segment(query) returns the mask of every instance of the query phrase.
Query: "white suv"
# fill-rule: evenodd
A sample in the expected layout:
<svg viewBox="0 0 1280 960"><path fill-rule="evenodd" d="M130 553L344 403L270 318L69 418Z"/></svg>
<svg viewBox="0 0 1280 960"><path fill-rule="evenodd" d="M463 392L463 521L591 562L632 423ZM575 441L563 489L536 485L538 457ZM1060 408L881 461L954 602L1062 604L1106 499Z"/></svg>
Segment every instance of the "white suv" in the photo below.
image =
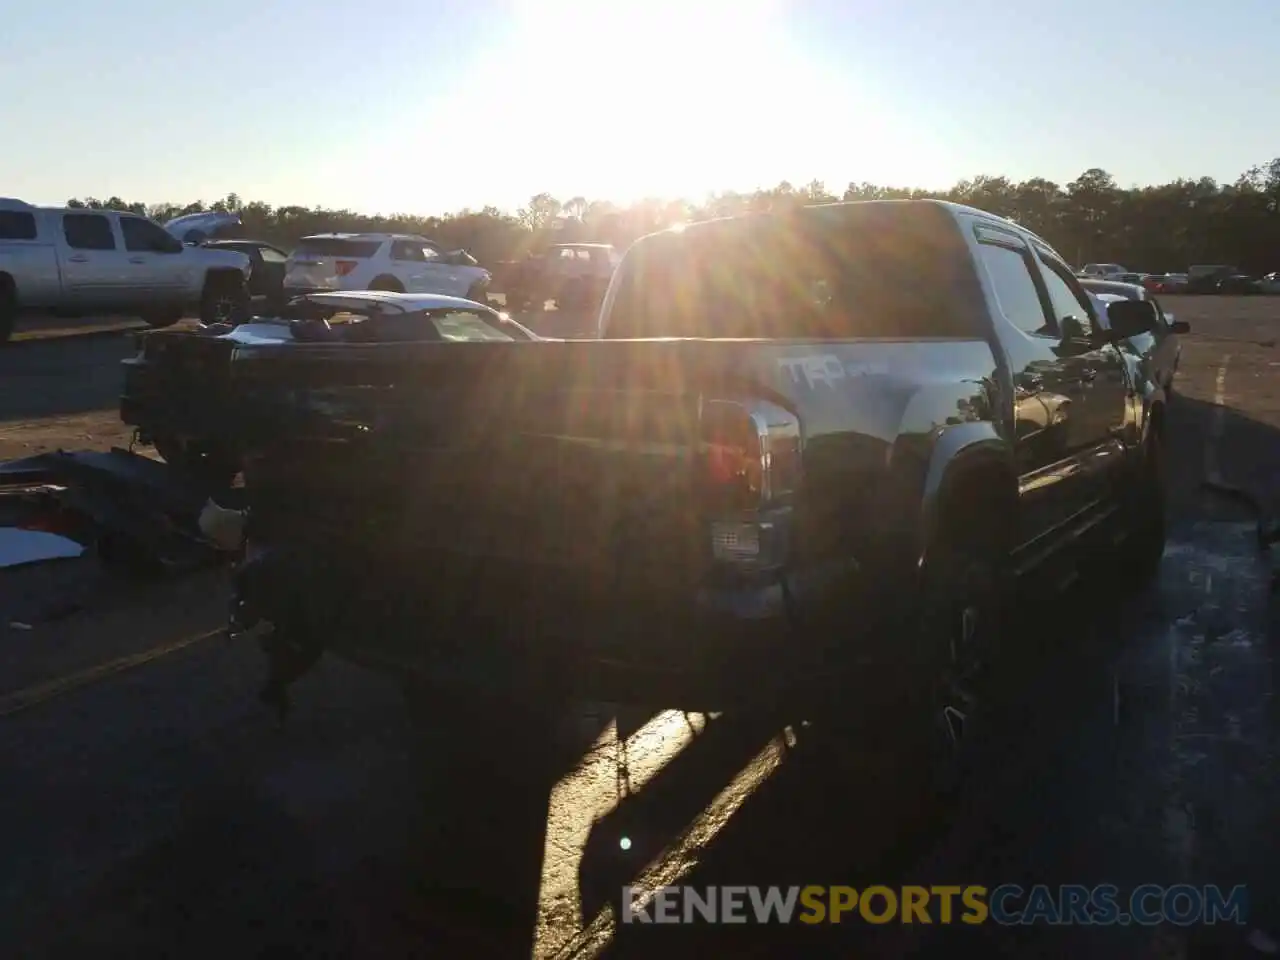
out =
<svg viewBox="0 0 1280 960"><path fill-rule="evenodd" d="M284 287L286 297L321 291L377 290L414 293L436 293L485 303L491 275L464 251L446 251L430 240L417 235L369 233L329 233L304 237L287 260Z"/></svg>

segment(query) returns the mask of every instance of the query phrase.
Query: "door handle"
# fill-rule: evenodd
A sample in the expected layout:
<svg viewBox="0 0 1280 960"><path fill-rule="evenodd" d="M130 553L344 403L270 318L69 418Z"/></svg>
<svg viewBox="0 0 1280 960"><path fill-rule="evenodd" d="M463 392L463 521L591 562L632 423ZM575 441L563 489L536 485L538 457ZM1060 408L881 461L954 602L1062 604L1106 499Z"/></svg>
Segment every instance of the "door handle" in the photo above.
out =
<svg viewBox="0 0 1280 960"><path fill-rule="evenodd" d="M133 257L129 258L129 263L134 264L142 264L146 263L145 258L138 256L140 257Z"/></svg>
<svg viewBox="0 0 1280 960"><path fill-rule="evenodd" d="M68 258L68 262L81 263L85 263L89 262L89 257L84 255L76 255Z"/></svg>

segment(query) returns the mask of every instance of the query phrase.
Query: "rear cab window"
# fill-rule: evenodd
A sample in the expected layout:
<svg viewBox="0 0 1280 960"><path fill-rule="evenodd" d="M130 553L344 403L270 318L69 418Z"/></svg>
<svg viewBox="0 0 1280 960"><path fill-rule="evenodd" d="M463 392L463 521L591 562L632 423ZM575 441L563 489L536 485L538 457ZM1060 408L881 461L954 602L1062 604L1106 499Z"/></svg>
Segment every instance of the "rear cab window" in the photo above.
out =
<svg viewBox="0 0 1280 960"><path fill-rule="evenodd" d="M0 240L27 241L37 239L37 226L34 214L26 211L0 210Z"/></svg>
<svg viewBox="0 0 1280 960"><path fill-rule="evenodd" d="M330 237L308 237L302 239L294 252L295 258L302 259L323 258L330 257L346 259L367 259L373 257L379 250L383 242L375 239L334 238Z"/></svg>
<svg viewBox="0 0 1280 960"><path fill-rule="evenodd" d="M111 251L116 249L116 242L109 217L100 214L82 213L68 213L63 215L63 234L68 247L79 250Z"/></svg>
<svg viewBox="0 0 1280 960"><path fill-rule="evenodd" d="M995 305L1005 320L1024 333L1032 336L1057 338L1057 326L1046 312L1035 277L1035 268L1031 260L1030 250L1019 235L986 224L975 228L981 262L996 301Z"/></svg>
<svg viewBox="0 0 1280 960"><path fill-rule="evenodd" d="M683 337L840 340L863 338L974 338L983 336L985 310L962 233L949 211L938 205L874 202L813 206L787 214L756 215L698 224L680 231L668 231L637 242L623 259L602 336L614 339Z"/></svg>

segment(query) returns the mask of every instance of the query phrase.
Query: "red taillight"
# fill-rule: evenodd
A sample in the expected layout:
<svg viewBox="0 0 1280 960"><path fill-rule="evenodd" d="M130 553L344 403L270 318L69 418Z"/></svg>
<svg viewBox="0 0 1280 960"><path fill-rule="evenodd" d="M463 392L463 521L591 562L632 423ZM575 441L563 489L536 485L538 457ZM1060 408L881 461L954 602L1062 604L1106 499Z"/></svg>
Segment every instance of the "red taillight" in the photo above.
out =
<svg viewBox="0 0 1280 960"><path fill-rule="evenodd" d="M358 265L360 261L354 260L336 260L335 265L336 273L338 277L344 277L353 271Z"/></svg>
<svg viewBox="0 0 1280 960"><path fill-rule="evenodd" d="M700 413L703 510L709 524L710 552L715 561L742 569L775 568L785 564L790 550L791 495L797 491L801 475L801 432L799 419L789 411L763 400L703 400Z"/></svg>
<svg viewBox="0 0 1280 960"><path fill-rule="evenodd" d="M800 476L801 433L799 419L787 410L765 401L704 400L701 409L701 446L704 484L717 503L735 509L753 509L794 492Z"/></svg>
<svg viewBox="0 0 1280 960"><path fill-rule="evenodd" d="M763 492L764 454L761 431L748 409L739 402L705 401L702 410L701 423L704 476L710 494L718 504L732 508L748 507L760 501Z"/></svg>

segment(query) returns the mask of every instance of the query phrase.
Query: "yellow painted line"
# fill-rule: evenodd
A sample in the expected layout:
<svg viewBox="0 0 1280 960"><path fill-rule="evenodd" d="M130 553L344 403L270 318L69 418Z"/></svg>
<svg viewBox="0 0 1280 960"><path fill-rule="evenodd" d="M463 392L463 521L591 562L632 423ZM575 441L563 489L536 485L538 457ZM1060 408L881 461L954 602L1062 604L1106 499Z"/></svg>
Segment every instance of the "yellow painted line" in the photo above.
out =
<svg viewBox="0 0 1280 960"><path fill-rule="evenodd" d="M154 647L142 652L118 658L81 671L28 687L0 697L0 717L7 717L121 672L137 667L184 649L197 643L224 634L224 628L217 628Z"/></svg>
<svg viewBox="0 0 1280 960"><path fill-rule="evenodd" d="M136 332L148 329L146 325L137 321L123 320L115 322L105 322L75 326L64 326L18 330L12 337L13 343L33 343L64 339L71 339L88 336L99 336L115 333Z"/></svg>

